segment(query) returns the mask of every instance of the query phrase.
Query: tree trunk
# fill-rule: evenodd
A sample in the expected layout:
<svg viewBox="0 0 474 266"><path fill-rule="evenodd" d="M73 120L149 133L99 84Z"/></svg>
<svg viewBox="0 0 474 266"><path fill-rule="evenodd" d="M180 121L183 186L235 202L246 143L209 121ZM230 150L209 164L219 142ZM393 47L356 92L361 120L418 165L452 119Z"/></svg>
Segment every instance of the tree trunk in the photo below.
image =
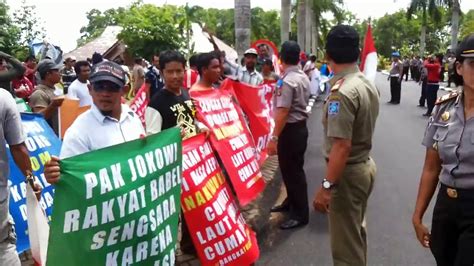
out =
<svg viewBox="0 0 474 266"><path fill-rule="evenodd" d="M313 21L312 26L312 40L311 53L317 56L318 56L318 41L319 43L318 34L318 29L313 15L312 18Z"/></svg>
<svg viewBox="0 0 474 266"><path fill-rule="evenodd" d="M424 56L426 41L426 25L422 25L421 29L420 44L420 56L422 57Z"/></svg>
<svg viewBox="0 0 474 266"><path fill-rule="evenodd" d="M301 49L306 52L311 52L312 34L312 18L313 14L310 0L306 0L305 3L305 12L306 10L305 17L305 49Z"/></svg>
<svg viewBox="0 0 474 266"><path fill-rule="evenodd" d="M281 0L281 43L282 43L289 40L290 25L290 16L291 4L291 0Z"/></svg>
<svg viewBox="0 0 474 266"><path fill-rule="evenodd" d="M235 47L240 59L242 57L246 49L250 48L251 18L251 7L250 0L234 0L234 6L235 6L234 10L235 32Z"/></svg>
<svg viewBox="0 0 474 266"><path fill-rule="evenodd" d="M461 13L459 0L454 0L453 2L452 13L451 24L452 22L451 31L451 51L455 51L457 47L458 41L459 27L460 13L460 11Z"/></svg>
<svg viewBox="0 0 474 266"><path fill-rule="evenodd" d="M302 51L305 51L305 32L306 34L305 25L306 22L305 17L306 13L305 6L306 8L305 1L306 0L298 0L297 13L297 41Z"/></svg>

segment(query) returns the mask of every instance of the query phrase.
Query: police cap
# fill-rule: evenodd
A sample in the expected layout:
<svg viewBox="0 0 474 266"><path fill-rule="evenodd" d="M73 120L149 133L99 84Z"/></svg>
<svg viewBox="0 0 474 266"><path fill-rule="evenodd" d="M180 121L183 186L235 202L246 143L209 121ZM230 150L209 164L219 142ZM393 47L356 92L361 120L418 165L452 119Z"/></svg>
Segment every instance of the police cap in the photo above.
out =
<svg viewBox="0 0 474 266"><path fill-rule="evenodd" d="M456 55L457 58L462 57L466 58L470 58L474 57L474 34L471 34L468 36L459 44Z"/></svg>

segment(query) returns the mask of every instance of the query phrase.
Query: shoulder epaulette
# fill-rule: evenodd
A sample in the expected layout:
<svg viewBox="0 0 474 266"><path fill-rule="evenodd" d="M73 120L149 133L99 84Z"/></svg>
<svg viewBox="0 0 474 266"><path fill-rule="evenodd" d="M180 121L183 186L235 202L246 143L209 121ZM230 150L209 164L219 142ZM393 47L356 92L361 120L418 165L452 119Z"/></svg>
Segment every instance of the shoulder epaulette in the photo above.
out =
<svg viewBox="0 0 474 266"><path fill-rule="evenodd" d="M458 92L452 92L447 94L446 94L438 98L435 104L438 105L449 100L456 98L459 94Z"/></svg>
<svg viewBox="0 0 474 266"><path fill-rule="evenodd" d="M339 90L339 89L344 82L345 79L343 78L339 79L331 88L331 92L333 92Z"/></svg>

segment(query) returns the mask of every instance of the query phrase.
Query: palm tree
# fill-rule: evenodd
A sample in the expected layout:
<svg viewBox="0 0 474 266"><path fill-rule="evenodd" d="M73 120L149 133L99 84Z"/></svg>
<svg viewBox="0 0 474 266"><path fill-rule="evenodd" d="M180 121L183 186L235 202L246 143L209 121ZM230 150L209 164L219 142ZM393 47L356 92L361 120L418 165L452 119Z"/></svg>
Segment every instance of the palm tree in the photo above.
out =
<svg viewBox="0 0 474 266"><path fill-rule="evenodd" d="M424 55L426 44L426 32L428 21L428 14L432 18L435 23L439 23L441 20L441 13L438 8L439 0L411 0L411 2L407 12L407 19L411 19L414 14L421 11L422 19L422 23L420 39L420 56Z"/></svg>
<svg viewBox="0 0 474 266"><path fill-rule="evenodd" d="M281 22L281 43L282 43L289 40L290 24L290 18L291 4L291 0L281 0L281 16L280 14Z"/></svg>
<svg viewBox="0 0 474 266"><path fill-rule="evenodd" d="M345 1L342 0L312 0L312 5L313 21L312 26L313 24L312 36L313 34L312 43L313 48L311 52L316 53L319 46L319 41L321 36L319 32L323 32L323 36L327 26L327 21L323 17L323 13L327 12L331 12L333 14L337 21L341 21L343 18L343 10L341 7Z"/></svg>
<svg viewBox="0 0 474 266"><path fill-rule="evenodd" d="M251 24L251 7L250 0L234 0L234 10L235 32L235 47L238 55L242 56L246 49L250 48Z"/></svg>
<svg viewBox="0 0 474 266"><path fill-rule="evenodd" d="M305 11L306 6L305 1L311 1L309 0L298 0L297 5L297 41L302 51L306 51L305 46L306 22L306 18L305 20L306 14L306 9Z"/></svg>
<svg viewBox="0 0 474 266"><path fill-rule="evenodd" d="M461 11L460 6L460 0L437 0L439 6L443 6L448 7L451 11L451 50L455 50L457 46L458 42L459 28L459 24Z"/></svg>

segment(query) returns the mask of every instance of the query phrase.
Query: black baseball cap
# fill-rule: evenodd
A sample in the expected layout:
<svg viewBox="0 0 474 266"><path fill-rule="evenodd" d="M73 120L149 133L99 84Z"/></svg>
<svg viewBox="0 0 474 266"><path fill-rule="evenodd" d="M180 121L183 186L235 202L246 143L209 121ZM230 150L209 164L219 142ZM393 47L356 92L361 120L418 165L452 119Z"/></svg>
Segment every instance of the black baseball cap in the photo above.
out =
<svg viewBox="0 0 474 266"><path fill-rule="evenodd" d="M474 34L470 34L459 44L456 55L457 58L461 57L468 58L473 58L474 56Z"/></svg>
<svg viewBox="0 0 474 266"><path fill-rule="evenodd" d="M43 75L49 71L54 70L58 70L62 68L62 65L60 64L55 63L53 60L49 59L43 59L38 63L37 70L40 74L41 75Z"/></svg>
<svg viewBox="0 0 474 266"><path fill-rule="evenodd" d="M93 66L90 77L90 83L96 83L102 81L109 81L115 84L121 88L123 88L125 84L125 76L126 74L122 67L116 63L109 61L104 61Z"/></svg>

